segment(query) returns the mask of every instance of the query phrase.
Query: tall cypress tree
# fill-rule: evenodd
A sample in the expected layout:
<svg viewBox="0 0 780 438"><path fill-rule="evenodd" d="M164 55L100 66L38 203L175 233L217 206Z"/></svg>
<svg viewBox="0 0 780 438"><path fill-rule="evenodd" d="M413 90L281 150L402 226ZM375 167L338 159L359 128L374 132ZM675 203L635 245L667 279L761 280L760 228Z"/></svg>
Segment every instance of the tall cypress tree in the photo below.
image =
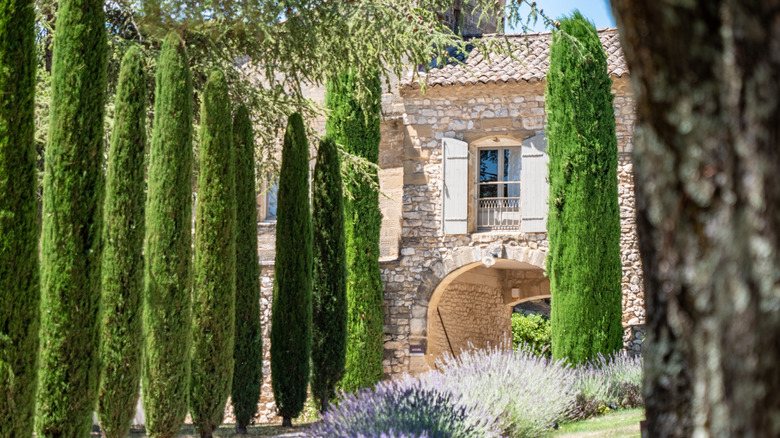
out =
<svg viewBox="0 0 780 438"><path fill-rule="evenodd" d="M13 353L12 344L10 337L4 334L0 334L0 402L3 408L3 422L0 422L0 436L5 437L15 437L18 429L22 424L18 423L14 416L17 404L14 392L15 376L9 357Z"/></svg>
<svg viewBox="0 0 780 438"><path fill-rule="evenodd" d="M134 414L139 394L142 337L141 326L141 298L143 291L143 257L145 182L146 106L145 97L146 90L141 51L136 47L131 47L122 60L116 96L114 129L112 133L104 208L104 250L102 264L101 378L98 402L99 421L107 438L120 438L127 434Z"/></svg>
<svg viewBox="0 0 780 438"><path fill-rule="evenodd" d="M43 194L43 225L41 245L41 269L42 305L39 384L38 388L36 429L38 437L59 436L87 436L91 427L93 410L97 401L102 215L103 181L103 124L106 83L106 56L107 42L102 0L64 0L59 3L56 34L53 45L51 116L45 158L45 172Z"/></svg>
<svg viewBox="0 0 780 438"><path fill-rule="evenodd" d="M222 421L226 401L230 393L232 380L235 319L236 263L235 236L236 209L235 186L235 163L230 102L226 78L222 70L213 70L204 86L201 113L199 155L198 192L195 226L195 263L194 267L192 371L190 387L190 403L193 422L202 437L209 438Z"/></svg>
<svg viewBox="0 0 780 438"><path fill-rule="evenodd" d="M555 358L564 358L575 363L592 358L598 353L608 354L622 346L621 266L619 241L620 231L617 184L617 147L613 101L605 54L594 25L576 11L572 16L563 18L560 29L553 33L546 89L548 151L550 159L550 208L548 223L550 249L548 253L547 266L551 282L552 304L552 351Z"/></svg>
<svg viewBox="0 0 780 438"><path fill-rule="evenodd" d="M310 374L310 358L312 338L311 326L312 316L312 228L309 198L309 152L303 120L300 114L296 113L290 116L284 138L281 169L278 192L275 259L271 333L271 358L272 384L276 404L284 426L291 426L291 418L296 417L301 413L307 396L307 390Z"/></svg>
<svg viewBox="0 0 780 438"><path fill-rule="evenodd" d="M256 412L262 384L262 335L260 319L260 276L257 233L257 200L255 186L254 136L248 110L243 104L237 109L233 126L234 131L237 217L236 222L236 289L234 367L231 398L235 413L237 433L246 433L246 427Z"/></svg>
<svg viewBox="0 0 780 438"><path fill-rule="evenodd" d="M40 300L38 246L39 228L36 193L37 186L36 155L34 145L34 105L36 52L34 27L35 13L33 0L0 0L0 310L0 337L4 337L2 361L6 362L5 370L0 370L0 386L6 388L8 398L0 394L0 437L13 436L24 437L32 435L39 325L39 306Z"/></svg>
<svg viewBox="0 0 780 438"><path fill-rule="evenodd" d="M354 177L348 188L352 196L345 201L345 228L348 277L347 284L348 310L346 372L341 385L344 390L349 391L373 385L382 379L383 339L383 292L379 262L379 242L381 222L377 189L378 179L375 169L350 169ZM365 82L372 104L367 107L356 98L359 79L351 71L328 83L326 103L331 112L326 128L328 134L349 153L362 157L372 163L378 163L380 135L381 84L378 76L373 76ZM367 172L373 184L368 183L361 172Z"/></svg>
<svg viewBox="0 0 780 438"><path fill-rule="evenodd" d="M312 393L321 412L327 410L329 402L335 395L335 388L344 375L346 359L347 313L346 280L346 258L342 182L339 152L334 141L327 137L320 144L313 176L313 239L314 261L313 302Z"/></svg>
<svg viewBox="0 0 780 438"><path fill-rule="evenodd" d="M145 256L145 286L143 303L144 347L142 374L143 399L147 433L153 437L167 438L175 436L180 429L187 412L189 394L191 329L191 274L192 214L191 209L192 187L192 90L191 77L185 45L177 34L171 32L164 41L158 63L156 82L154 130L150 149L146 211Z"/></svg>

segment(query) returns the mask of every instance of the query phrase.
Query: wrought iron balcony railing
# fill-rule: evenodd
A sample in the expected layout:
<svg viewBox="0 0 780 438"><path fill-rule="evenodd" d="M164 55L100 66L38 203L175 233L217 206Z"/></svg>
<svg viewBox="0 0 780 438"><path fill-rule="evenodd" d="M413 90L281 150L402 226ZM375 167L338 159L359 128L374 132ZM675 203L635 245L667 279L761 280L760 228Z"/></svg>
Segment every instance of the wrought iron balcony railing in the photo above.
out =
<svg viewBox="0 0 780 438"><path fill-rule="evenodd" d="M495 198L482 198L478 200L477 225L478 229L483 231L502 230L518 230L520 225L520 197L497 197Z"/></svg>

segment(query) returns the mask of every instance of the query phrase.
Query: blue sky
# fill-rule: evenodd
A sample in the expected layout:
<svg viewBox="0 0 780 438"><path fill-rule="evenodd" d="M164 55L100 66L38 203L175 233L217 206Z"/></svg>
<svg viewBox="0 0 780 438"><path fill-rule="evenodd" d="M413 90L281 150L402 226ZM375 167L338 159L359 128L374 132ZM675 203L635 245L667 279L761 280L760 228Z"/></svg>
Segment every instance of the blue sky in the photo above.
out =
<svg viewBox="0 0 780 438"><path fill-rule="evenodd" d="M593 21L597 29L608 27L614 27L615 23L607 0L535 0L538 8L542 9L546 15L553 19L556 19L563 15L566 15L575 9L579 9L583 15ZM539 31L544 31L544 25L541 19L537 23L534 30ZM507 28L505 33L516 33L520 31Z"/></svg>

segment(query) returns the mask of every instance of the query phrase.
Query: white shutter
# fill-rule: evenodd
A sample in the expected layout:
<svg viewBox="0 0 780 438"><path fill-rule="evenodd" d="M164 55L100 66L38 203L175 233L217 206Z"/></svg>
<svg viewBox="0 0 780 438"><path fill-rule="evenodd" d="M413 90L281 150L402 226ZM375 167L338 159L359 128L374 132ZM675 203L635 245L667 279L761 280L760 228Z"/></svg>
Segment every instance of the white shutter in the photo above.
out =
<svg viewBox="0 0 780 438"><path fill-rule="evenodd" d="M443 165L442 217L443 215L442 228L443 234L467 234L468 206L468 143L451 138L442 139Z"/></svg>
<svg viewBox="0 0 780 438"><path fill-rule="evenodd" d="M521 203L521 231L525 233L531 233L546 232L546 225L548 209L549 187L548 178L548 164L549 160L546 150L547 145L545 134L541 133L526 139L522 143Z"/></svg>

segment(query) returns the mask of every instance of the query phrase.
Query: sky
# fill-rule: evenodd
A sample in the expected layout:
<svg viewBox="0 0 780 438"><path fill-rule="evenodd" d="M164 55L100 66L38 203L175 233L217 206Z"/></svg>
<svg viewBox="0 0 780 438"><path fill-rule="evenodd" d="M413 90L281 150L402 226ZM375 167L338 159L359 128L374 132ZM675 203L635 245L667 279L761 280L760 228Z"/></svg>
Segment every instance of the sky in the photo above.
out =
<svg viewBox="0 0 780 438"><path fill-rule="evenodd" d="M535 0L538 8L543 10L546 15L553 19L559 18L563 15L569 15L574 9L578 9L584 16L593 21L597 29L601 29L607 27L615 27L615 23L609 5L608 0ZM540 18L534 29L536 31L545 31L544 24ZM505 33L518 33L520 29L513 29L507 28Z"/></svg>

